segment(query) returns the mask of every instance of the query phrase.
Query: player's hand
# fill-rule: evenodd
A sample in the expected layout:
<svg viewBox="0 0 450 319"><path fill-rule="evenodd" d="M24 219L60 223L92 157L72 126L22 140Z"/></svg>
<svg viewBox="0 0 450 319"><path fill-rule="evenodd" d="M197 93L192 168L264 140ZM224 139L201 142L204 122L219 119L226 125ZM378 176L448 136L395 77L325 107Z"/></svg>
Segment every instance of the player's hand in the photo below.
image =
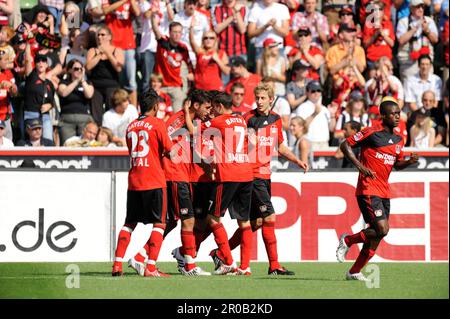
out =
<svg viewBox="0 0 450 319"><path fill-rule="evenodd" d="M376 173L373 171L361 165L358 169L363 176L366 177L371 177L372 179L376 179Z"/></svg>
<svg viewBox="0 0 450 319"><path fill-rule="evenodd" d="M413 152L414 153L411 153L409 161L410 164L414 164L418 162L419 156L418 158L418 154Z"/></svg>
<svg viewBox="0 0 450 319"><path fill-rule="evenodd" d="M185 113L189 113L191 105L191 100L188 99L187 98L183 104L183 109Z"/></svg>
<svg viewBox="0 0 450 319"><path fill-rule="evenodd" d="M300 160L298 160L297 165L304 170L304 174L305 173L309 171L309 167L308 163L306 163Z"/></svg>

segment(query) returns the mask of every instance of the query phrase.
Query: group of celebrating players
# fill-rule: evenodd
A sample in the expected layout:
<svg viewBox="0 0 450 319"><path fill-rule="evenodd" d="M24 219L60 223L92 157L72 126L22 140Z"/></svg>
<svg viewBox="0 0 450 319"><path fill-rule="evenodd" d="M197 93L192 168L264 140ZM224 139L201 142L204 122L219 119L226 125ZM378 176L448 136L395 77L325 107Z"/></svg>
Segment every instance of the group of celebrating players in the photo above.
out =
<svg viewBox="0 0 450 319"><path fill-rule="evenodd" d="M271 110L275 92L271 86L261 83L255 89L256 109L242 115L232 112L232 97L225 92L195 90L191 91L182 110L176 113L165 123L155 117L158 106L158 94L151 88L140 97L141 116L128 126L126 138L131 161L128 182L126 222L119 233L112 276L122 276L122 263L134 229L139 222L154 225L150 237L144 246L128 263L142 277L169 277L155 266L163 240L181 219L181 246L172 251L180 273L187 276L207 276L212 274L197 266L195 260L202 242L212 233L218 248L209 252L215 264L214 275L251 275L250 262L253 232L261 229L269 261L268 275L295 275L279 264L275 231L276 214L271 201L270 161L273 156L281 155L307 172L310 166L296 157L283 143L282 126L280 116ZM418 161L414 153L408 161L403 159L403 140L392 131L399 122L400 111L395 100L386 98L379 107L383 122L380 127L367 129L348 139L340 146L344 153L360 171L357 196L364 218L369 227L357 234L341 237L337 253L338 260L343 261L350 246L356 243L365 243L360 255L347 275L347 279L366 280L360 271L373 255L380 240L387 234L389 211L389 188L387 180L393 167L401 169ZM227 209L232 219L236 219L239 227L230 239L221 221ZM230 252L240 245L240 263L239 268ZM362 146L361 158L357 159L352 153L351 147Z"/></svg>

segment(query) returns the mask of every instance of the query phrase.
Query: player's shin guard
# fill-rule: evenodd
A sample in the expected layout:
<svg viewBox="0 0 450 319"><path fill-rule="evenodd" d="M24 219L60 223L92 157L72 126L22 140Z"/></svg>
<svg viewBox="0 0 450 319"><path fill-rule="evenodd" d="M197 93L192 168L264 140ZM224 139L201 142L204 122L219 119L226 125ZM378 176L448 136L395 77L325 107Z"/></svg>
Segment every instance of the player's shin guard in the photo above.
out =
<svg viewBox="0 0 450 319"><path fill-rule="evenodd" d="M163 240L164 228L166 227L162 226L154 226L150 237L147 243L149 248L148 260L147 269L152 272L156 270L156 263L160 250Z"/></svg>
<svg viewBox="0 0 450 319"><path fill-rule="evenodd" d="M252 243L252 239L253 239L251 226L248 226L241 229L241 241L240 246L241 246L240 250L241 254L241 261L240 268L245 270L249 267L250 263L251 253Z"/></svg>
<svg viewBox="0 0 450 319"><path fill-rule="evenodd" d="M181 234L181 239L183 251L184 256L186 260L185 269L188 271L196 267L195 262L196 250L194 233L191 231L183 231L182 229Z"/></svg>
<svg viewBox="0 0 450 319"><path fill-rule="evenodd" d="M264 222L263 226L262 227L262 235L266 249L267 254L269 259L270 266L270 270L278 269L281 268L281 267L278 261L277 244L277 240L275 234L275 223L273 222Z"/></svg>
<svg viewBox="0 0 450 319"><path fill-rule="evenodd" d="M115 261L118 262L122 262L126 252L128 246L130 242L132 232L136 226L135 224L125 224L119 233L117 244L117 247L115 253Z"/></svg>
<svg viewBox="0 0 450 319"><path fill-rule="evenodd" d="M354 244L361 243L368 243L369 241L363 231L359 231L361 232L352 235L346 236L344 240L346 245L349 247L350 247Z"/></svg>
<svg viewBox="0 0 450 319"><path fill-rule="evenodd" d="M352 267L349 272L350 274L359 273L362 269L369 261L375 254L375 250L363 247L353 266Z"/></svg>
<svg viewBox="0 0 450 319"><path fill-rule="evenodd" d="M228 237L225 229L222 223L216 223L211 227L219 250L221 254L222 257L223 255L223 260L226 265L231 265L233 264L233 260L228 242Z"/></svg>

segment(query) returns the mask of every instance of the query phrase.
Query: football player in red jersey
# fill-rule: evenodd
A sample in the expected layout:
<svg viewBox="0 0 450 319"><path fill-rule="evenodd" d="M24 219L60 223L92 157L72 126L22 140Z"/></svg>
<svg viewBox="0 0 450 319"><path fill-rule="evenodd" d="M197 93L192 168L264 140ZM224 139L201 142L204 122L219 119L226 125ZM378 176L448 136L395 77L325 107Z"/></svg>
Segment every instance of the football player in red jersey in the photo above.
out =
<svg viewBox="0 0 450 319"><path fill-rule="evenodd" d="M358 204L368 228L352 235L343 234L340 239L336 254L338 261L343 262L349 249L353 244L364 243L361 251L354 264L345 276L347 280L369 281L360 271L374 255L381 240L387 235L389 230L390 192L388 181L392 169L400 170L418 162L418 157L416 153L412 153L409 159L405 161L403 152L404 142L402 136L395 134L394 128L400 123L400 109L396 100L391 97L385 97L380 104L381 125L374 127L368 127L343 141L340 147L345 156L352 162L359 171L359 175L356 193ZM361 147L360 159L358 160L352 151L353 147Z"/></svg>
<svg viewBox="0 0 450 319"><path fill-rule="evenodd" d="M276 214L271 199L271 177L270 163L275 151L307 172L309 168L307 163L303 162L294 155L288 147L283 144L282 124L280 116L271 110L273 101L275 97L273 87L268 84L261 83L254 90L255 97L257 108L249 112L244 115L248 128L250 136L250 157L253 168L253 188L251 200L251 210L250 217L252 229L254 232L262 227L262 235L266 249L270 264L268 272L269 275L294 275L294 273L280 266L278 261L277 242L275 231ZM229 241L230 249L233 249L239 245L242 233L239 227ZM213 250L210 254L214 261L217 267L222 263L223 255L217 250Z"/></svg>
<svg viewBox="0 0 450 319"><path fill-rule="evenodd" d="M131 234L139 221L145 224L152 223L153 229L145 248L148 259L147 267L144 267L144 259L136 261L130 258L129 266L135 269L140 276L165 277L170 276L163 273L156 268L156 261L162 244L164 231L166 223L166 212L167 208L166 195L166 182L162 164L162 158L171 152L172 144L163 121L155 117L158 110L159 96L152 88L142 96L140 103L142 115L128 125L126 137L128 150L131 160L131 166L128 177L127 210L125 223L119 234L112 273L113 276L122 276L122 261L131 238Z"/></svg>

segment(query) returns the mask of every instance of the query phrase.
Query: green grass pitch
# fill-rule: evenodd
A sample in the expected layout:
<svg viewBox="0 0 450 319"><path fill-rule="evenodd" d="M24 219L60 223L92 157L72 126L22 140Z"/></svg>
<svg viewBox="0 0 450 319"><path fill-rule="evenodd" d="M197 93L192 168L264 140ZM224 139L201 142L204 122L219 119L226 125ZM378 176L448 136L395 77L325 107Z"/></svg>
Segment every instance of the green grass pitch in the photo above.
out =
<svg viewBox="0 0 450 319"><path fill-rule="evenodd" d="M157 267L173 276L169 278L142 278L124 264L124 277L111 277L111 263L0 263L0 298L121 298L174 299L209 299L213 298L246 299L301 299L315 298L319 299L338 298L390 298L449 298L449 263L372 263L379 268L379 288L368 288L364 282L346 281L343 276L352 264L305 262L301 263L283 263L287 268L296 272L296 276L290 277L267 276L268 263L251 263L253 274L247 277L236 276L183 277L176 271L176 263L159 263ZM67 265L75 265L80 269L79 288L67 288L67 284L72 285L78 282L68 275L72 266ZM212 271L213 263L199 263L205 270Z"/></svg>

